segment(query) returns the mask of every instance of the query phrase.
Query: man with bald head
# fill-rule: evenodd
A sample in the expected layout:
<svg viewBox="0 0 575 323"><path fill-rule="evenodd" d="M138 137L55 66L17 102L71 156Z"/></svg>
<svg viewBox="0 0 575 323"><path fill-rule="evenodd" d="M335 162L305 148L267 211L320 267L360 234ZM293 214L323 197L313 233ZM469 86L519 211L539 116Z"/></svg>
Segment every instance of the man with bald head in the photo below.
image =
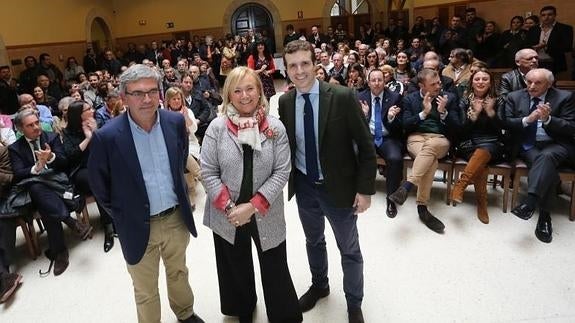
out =
<svg viewBox="0 0 575 323"><path fill-rule="evenodd" d="M332 77L339 75L345 80L347 79L347 69L344 64L344 60L342 55L339 53L335 53L332 58L333 63L333 67L329 70L328 71L329 76Z"/></svg>
<svg viewBox="0 0 575 323"><path fill-rule="evenodd" d="M498 97L501 104L503 104L508 93L526 88L525 76L529 71L538 67L538 55L536 51L530 48L526 48L518 51L515 55L516 68L502 75L500 83L498 87Z"/></svg>
<svg viewBox="0 0 575 323"><path fill-rule="evenodd" d="M511 153L512 161L518 156L524 160L529 168L528 179L528 195L521 203L512 209L512 213L522 219L527 220L532 216L535 210L539 208L539 218L535 232L536 237L543 242L548 243L552 242L552 230L550 212L556 187L560 180L558 169L571 163L575 158L575 146L573 134L575 133L575 102L572 92L557 89L553 87L554 77L552 72L546 69L535 68L525 74L526 88L508 94L505 103L505 114L504 125L511 136L513 145Z"/></svg>

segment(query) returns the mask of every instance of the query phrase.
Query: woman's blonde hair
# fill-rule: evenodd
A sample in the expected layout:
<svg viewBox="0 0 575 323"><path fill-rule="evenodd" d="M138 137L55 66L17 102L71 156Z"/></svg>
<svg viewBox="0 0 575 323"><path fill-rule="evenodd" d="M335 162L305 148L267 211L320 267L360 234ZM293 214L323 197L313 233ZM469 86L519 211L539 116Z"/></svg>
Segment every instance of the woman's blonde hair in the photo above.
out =
<svg viewBox="0 0 575 323"><path fill-rule="evenodd" d="M227 107L231 102L230 96L237 86L239 82L247 77L251 76L254 80L259 94L259 99L258 106L263 106L266 114L266 116L269 112L269 107L268 102L264 94L263 90L263 86L261 80L254 70L244 66L238 66L232 70L227 76L223 87L222 94L223 99L222 110L224 114L227 112Z"/></svg>
<svg viewBox="0 0 575 323"><path fill-rule="evenodd" d="M166 91L165 96L165 108L168 109L169 109L169 102L172 98L177 96L179 94L182 100L182 105L185 105L184 96L183 91L179 88L175 87L171 87Z"/></svg>

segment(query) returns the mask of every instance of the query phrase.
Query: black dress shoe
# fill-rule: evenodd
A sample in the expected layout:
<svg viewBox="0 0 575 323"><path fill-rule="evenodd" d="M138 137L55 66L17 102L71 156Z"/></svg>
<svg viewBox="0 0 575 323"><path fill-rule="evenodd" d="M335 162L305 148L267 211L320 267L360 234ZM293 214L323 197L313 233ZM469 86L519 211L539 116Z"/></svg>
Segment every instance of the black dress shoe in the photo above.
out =
<svg viewBox="0 0 575 323"><path fill-rule="evenodd" d="M527 220L531 218L534 212L534 209L529 207L526 203L522 203L517 206L511 210L512 213L518 217L524 220Z"/></svg>
<svg viewBox="0 0 575 323"><path fill-rule="evenodd" d="M203 319L201 319L198 315L194 313L194 314L189 317L188 318L183 320L179 320L179 322L186 323L205 323Z"/></svg>
<svg viewBox="0 0 575 323"><path fill-rule="evenodd" d="M536 237L542 242L546 243L550 243L552 240L552 234L553 230L552 229L551 218L549 212L543 211L540 213L538 221L535 232Z"/></svg>
<svg viewBox="0 0 575 323"><path fill-rule="evenodd" d="M394 218L397 214L397 208L394 202L388 200L387 203L386 213L389 218Z"/></svg>
<svg viewBox="0 0 575 323"><path fill-rule="evenodd" d="M299 299L299 305L302 312L306 312L313 308L319 299L328 296L330 292L329 286L326 288L318 288L311 286L306 293L302 295Z"/></svg>
<svg viewBox="0 0 575 323"><path fill-rule="evenodd" d="M434 217L427 209L419 213L419 217L422 222L430 229L435 232L440 234L444 232L445 226L440 220L435 217Z"/></svg>
<svg viewBox="0 0 575 323"><path fill-rule="evenodd" d="M108 252L113 248L114 244L114 232L112 224L109 224L104 227L105 232L104 243L104 250L106 253Z"/></svg>
<svg viewBox="0 0 575 323"><path fill-rule="evenodd" d="M406 201L409 191L408 193L407 189L402 186L400 186L397 190L388 197L391 201L397 204L402 205Z"/></svg>
<svg viewBox="0 0 575 323"><path fill-rule="evenodd" d="M352 309L348 309L348 317L349 323L364 323L364 320L361 308L354 308Z"/></svg>
<svg viewBox="0 0 575 323"><path fill-rule="evenodd" d="M69 255L67 250L66 250L57 254L54 260L54 264L53 271L54 276L58 276L62 274L67 268L69 264Z"/></svg>

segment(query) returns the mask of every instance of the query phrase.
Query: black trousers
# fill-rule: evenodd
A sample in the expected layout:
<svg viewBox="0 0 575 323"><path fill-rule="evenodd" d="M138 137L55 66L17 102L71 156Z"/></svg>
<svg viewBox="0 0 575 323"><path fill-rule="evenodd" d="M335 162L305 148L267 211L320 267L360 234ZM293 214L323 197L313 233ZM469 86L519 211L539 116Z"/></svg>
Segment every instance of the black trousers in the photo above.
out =
<svg viewBox="0 0 575 323"><path fill-rule="evenodd" d="M28 191L31 197L32 203L42 217L42 221L46 229L48 237L49 247L53 255L66 250L62 223L66 218L70 217L69 212L61 197L55 192L43 184L41 183L35 183L29 186Z"/></svg>
<svg viewBox="0 0 575 323"><path fill-rule="evenodd" d="M399 188L403 175L403 155L404 149L401 141L393 138L385 138L380 147L375 147L377 154L385 160L386 164L386 186L387 196L389 196Z"/></svg>
<svg viewBox="0 0 575 323"><path fill-rule="evenodd" d="M13 258L14 251L15 247L16 231L16 223L14 219L0 219L0 273L9 272L9 267Z"/></svg>
<svg viewBox="0 0 575 323"><path fill-rule="evenodd" d="M270 322L302 322L302 315L287 263L286 246L285 241L273 249L262 252L255 221L253 216L252 221L245 225L236 229L235 243L233 245L214 233L214 240L220 295L221 310L223 314L233 316L242 316L251 314L254 310L257 302L252 255L251 238L255 242L258 254L267 315Z"/></svg>
<svg viewBox="0 0 575 323"><path fill-rule="evenodd" d="M556 191L555 188L560 181L559 173L557 169L567 164L569 158L569 154L567 149L560 145L555 143L550 143L546 144L538 144L533 148L527 151L522 151L521 156L529 168L528 177L528 193L538 196L539 207L544 210L549 211L553 203L553 197Z"/></svg>
<svg viewBox="0 0 575 323"><path fill-rule="evenodd" d="M93 195L89 184L88 169L86 168L80 168L74 175L72 179L76 191L81 194L86 195ZM98 202L97 205L100 216L100 222L102 226L104 226L113 222L111 217L106 211L103 207L102 208Z"/></svg>

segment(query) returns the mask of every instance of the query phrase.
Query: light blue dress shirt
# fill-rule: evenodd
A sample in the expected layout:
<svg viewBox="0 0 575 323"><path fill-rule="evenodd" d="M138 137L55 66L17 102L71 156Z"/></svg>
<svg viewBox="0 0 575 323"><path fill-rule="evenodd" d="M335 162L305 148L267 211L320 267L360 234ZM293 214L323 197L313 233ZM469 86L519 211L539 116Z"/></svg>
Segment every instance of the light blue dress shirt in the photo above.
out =
<svg viewBox="0 0 575 323"><path fill-rule="evenodd" d="M295 162L296 168L302 173L307 175L306 168L305 147L304 110L305 100L300 94L304 94L298 90L296 94L295 113L295 129L296 139ZM316 150L318 153L317 164L318 162L319 179L322 180L323 176L319 159L319 113L319 81L317 79L309 92L309 97L312 105L314 116L314 129L316 146Z"/></svg>
<svg viewBox="0 0 575 323"><path fill-rule="evenodd" d="M145 185L146 190L150 206L150 215L155 215L178 204L178 199L176 193L171 171L169 158L162 129L160 123L160 115L156 112L156 121L149 133L136 124L128 112L129 123Z"/></svg>

